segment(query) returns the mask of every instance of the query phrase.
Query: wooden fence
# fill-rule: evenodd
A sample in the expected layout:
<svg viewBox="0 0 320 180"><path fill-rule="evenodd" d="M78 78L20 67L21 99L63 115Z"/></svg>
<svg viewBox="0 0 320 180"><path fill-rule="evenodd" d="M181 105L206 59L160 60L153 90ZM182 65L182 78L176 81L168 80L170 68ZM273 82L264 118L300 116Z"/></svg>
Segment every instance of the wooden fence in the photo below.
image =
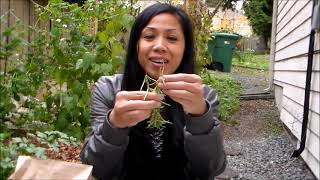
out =
<svg viewBox="0 0 320 180"><path fill-rule="evenodd" d="M262 39L256 36L253 36L249 37L245 37L241 38L240 43L241 41L241 47L240 49L241 51L252 50L256 52L265 52L268 48L269 47L265 47L265 43L262 40Z"/></svg>
<svg viewBox="0 0 320 180"><path fill-rule="evenodd" d="M1 0L0 3L0 8L1 24L0 28L2 33L6 28L13 26L19 19L21 21L22 25L21 29L20 30L25 32L26 41L27 39L29 42L34 34L31 34L28 30L28 26L37 26L37 28L44 29L50 29L50 22L43 22L37 21L37 14L35 10L35 3L36 3L43 6L46 5L48 0Z"/></svg>
<svg viewBox="0 0 320 180"><path fill-rule="evenodd" d="M8 28L14 26L19 20L21 25L16 29L24 34L24 39L29 43L32 39L38 35L33 31L29 31L30 26L40 29L50 30L50 22L45 22L37 21L39 16L37 16L35 4L40 4L38 5L45 6L49 0L0 0L0 40L5 44L11 41L10 37L6 38L2 36L2 32ZM0 72L6 72L6 68L8 59L0 59ZM28 50L24 49L23 52L24 53Z"/></svg>

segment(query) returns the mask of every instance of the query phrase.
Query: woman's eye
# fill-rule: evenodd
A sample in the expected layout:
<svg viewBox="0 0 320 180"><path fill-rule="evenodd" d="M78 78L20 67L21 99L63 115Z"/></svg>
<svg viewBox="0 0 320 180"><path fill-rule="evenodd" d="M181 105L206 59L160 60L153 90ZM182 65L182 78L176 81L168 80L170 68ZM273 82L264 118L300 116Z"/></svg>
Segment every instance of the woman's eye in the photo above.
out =
<svg viewBox="0 0 320 180"><path fill-rule="evenodd" d="M144 35L143 38L147 40L152 40L154 37L154 35Z"/></svg>
<svg viewBox="0 0 320 180"><path fill-rule="evenodd" d="M171 41L176 41L177 39L177 37L175 36L168 36L167 38Z"/></svg>

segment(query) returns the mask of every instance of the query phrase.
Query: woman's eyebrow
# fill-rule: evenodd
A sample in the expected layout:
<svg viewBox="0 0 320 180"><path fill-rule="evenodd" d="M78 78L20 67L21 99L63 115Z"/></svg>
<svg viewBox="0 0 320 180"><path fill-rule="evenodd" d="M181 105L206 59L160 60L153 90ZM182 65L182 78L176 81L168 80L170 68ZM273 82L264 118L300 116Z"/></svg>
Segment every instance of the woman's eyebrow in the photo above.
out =
<svg viewBox="0 0 320 180"><path fill-rule="evenodd" d="M147 26L144 28L153 30L157 30L159 29L151 26ZM178 29L174 28L167 28L169 29L165 29L165 31L175 31Z"/></svg>

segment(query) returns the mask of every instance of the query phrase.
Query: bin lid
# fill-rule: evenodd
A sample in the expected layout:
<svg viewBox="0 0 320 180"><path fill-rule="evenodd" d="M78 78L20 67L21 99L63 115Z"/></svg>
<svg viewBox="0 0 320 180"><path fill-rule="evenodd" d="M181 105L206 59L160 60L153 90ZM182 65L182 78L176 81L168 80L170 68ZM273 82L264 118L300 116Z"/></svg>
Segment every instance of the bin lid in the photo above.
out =
<svg viewBox="0 0 320 180"><path fill-rule="evenodd" d="M237 39L241 36L235 34L227 33L214 33L212 34L216 37L224 37L233 39Z"/></svg>

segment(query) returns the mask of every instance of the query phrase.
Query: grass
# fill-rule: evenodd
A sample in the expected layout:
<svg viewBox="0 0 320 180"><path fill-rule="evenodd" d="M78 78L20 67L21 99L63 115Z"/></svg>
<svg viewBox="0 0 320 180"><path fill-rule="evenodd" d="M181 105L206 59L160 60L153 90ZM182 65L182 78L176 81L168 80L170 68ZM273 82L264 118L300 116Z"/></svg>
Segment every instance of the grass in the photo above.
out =
<svg viewBox="0 0 320 180"><path fill-rule="evenodd" d="M280 121L279 123L278 118L274 111L273 113L271 110L271 112L267 112L267 113L263 115L263 117L265 120L266 125L265 126L267 132L269 132L274 135L280 135L283 131L283 126L282 128Z"/></svg>
<svg viewBox="0 0 320 180"><path fill-rule="evenodd" d="M239 52L241 53L235 52L232 61L232 65L235 66L239 66L246 67L254 69L258 69L264 71L268 71L269 67L269 54L256 54L252 52L246 51L244 52Z"/></svg>

